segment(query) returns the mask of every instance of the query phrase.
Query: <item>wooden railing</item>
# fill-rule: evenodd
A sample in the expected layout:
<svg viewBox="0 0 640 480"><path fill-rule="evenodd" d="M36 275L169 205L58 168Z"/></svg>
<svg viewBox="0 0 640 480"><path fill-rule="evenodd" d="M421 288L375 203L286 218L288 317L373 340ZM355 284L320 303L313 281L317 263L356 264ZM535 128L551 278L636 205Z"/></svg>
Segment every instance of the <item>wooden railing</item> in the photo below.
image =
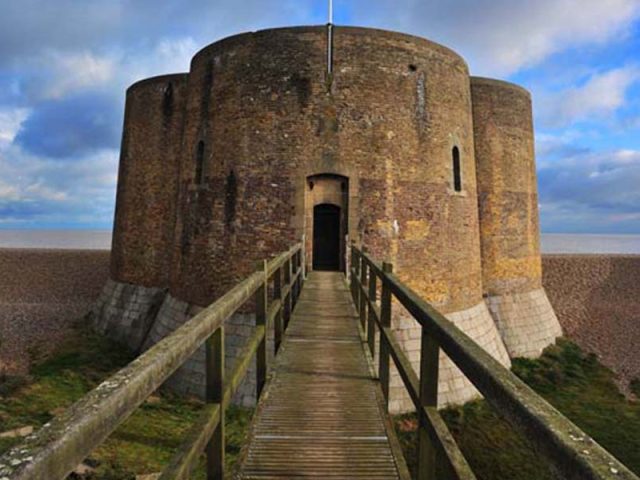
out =
<svg viewBox="0 0 640 480"><path fill-rule="evenodd" d="M110 378L69 408L67 412L48 423L26 441L0 458L0 479L21 480L62 480L121 424L173 373L202 345L206 344L206 405L167 469L162 474L161 479L187 479L202 451L207 453L207 480L221 480L224 475L224 412L233 395L247 371L254 355L256 356L257 396L261 393L267 375L267 332L270 325L274 326L275 349L277 350L304 282L304 241L269 262L261 262L259 269L178 329ZM225 380L224 353L224 322L244 304L255 297L256 313L256 325L255 332L236 361L233 372Z"/></svg>
<svg viewBox="0 0 640 480"><path fill-rule="evenodd" d="M350 264L351 292L373 357L375 353L376 328L380 333L379 362L379 377L387 405L389 397L389 363L392 358L419 416L418 479L423 480L436 479L436 466L448 473L446 478L469 479L476 478L454 440L437 409L438 377L440 349L448 356L500 414L529 438L534 446L547 457L560 478L580 480L597 479L639 479L631 471L553 407L396 277L390 263L378 264L365 252L352 245ZM399 343L395 339L391 326L393 298L409 312L422 328L420 372L418 377ZM378 281L381 281L381 298L377 301Z"/></svg>

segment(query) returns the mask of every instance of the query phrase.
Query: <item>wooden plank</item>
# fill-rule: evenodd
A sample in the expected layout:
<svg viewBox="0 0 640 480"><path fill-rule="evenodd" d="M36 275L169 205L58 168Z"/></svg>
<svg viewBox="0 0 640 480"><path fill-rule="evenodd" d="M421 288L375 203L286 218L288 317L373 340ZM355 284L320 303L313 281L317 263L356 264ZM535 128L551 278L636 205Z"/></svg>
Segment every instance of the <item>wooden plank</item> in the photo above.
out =
<svg viewBox="0 0 640 480"><path fill-rule="evenodd" d="M249 439L238 477L248 479L287 478L400 478L397 465L403 458L398 459L391 448L385 418L376 391L378 387L371 373L358 328L358 317L343 279L339 273L327 272L310 272L286 333L264 393L255 415Z"/></svg>

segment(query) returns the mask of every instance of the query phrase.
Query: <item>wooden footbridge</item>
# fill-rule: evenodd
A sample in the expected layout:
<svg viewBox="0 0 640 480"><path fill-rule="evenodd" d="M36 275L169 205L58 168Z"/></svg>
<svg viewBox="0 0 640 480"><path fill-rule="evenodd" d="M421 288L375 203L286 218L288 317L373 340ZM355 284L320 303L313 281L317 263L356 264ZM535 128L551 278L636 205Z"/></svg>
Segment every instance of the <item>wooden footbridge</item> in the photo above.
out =
<svg viewBox="0 0 640 480"><path fill-rule="evenodd" d="M255 356L259 401L239 468L226 476L246 479L341 478L410 478L388 414L389 366L393 360L419 415L418 479L476 479L437 410L438 360L442 349L485 397L514 427L524 432L538 451L546 456L559 479L637 479L634 474L535 393L393 275L391 264L379 264L356 247L352 248L349 285L338 272L305 272L304 250L301 243L268 262L195 317L131 363L18 446L0 458L0 480L62 480L202 345L206 345L207 399L199 417L160 479L187 479L204 452L207 480L224 479L224 412ZM256 313L256 329L227 378L224 374L224 322L247 302L253 302ZM392 307L400 303L422 326L421 369L417 375L395 339L391 329ZM273 328L276 356L272 366L267 365L267 339ZM379 360L375 366L372 359L376 351Z"/></svg>

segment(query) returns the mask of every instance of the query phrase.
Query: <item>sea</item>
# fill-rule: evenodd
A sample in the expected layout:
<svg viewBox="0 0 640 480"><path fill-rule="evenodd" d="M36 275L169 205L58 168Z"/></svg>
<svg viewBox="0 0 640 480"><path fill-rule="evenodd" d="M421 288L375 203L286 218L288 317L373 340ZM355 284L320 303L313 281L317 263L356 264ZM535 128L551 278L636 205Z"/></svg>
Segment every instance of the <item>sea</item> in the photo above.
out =
<svg viewBox="0 0 640 480"><path fill-rule="evenodd" d="M107 250L111 249L112 232L108 230L0 230L0 248L61 249L76 249ZM543 234L541 236L541 251L546 254L640 254L640 235L622 234L618 235L610 234Z"/></svg>

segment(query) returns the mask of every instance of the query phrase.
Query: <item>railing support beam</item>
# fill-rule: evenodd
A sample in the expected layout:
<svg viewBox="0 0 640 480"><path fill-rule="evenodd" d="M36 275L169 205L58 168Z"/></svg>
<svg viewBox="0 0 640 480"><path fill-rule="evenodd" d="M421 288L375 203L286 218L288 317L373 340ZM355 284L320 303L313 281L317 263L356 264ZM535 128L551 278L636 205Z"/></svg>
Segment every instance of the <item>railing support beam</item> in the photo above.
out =
<svg viewBox="0 0 640 480"><path fill-rule="evenodd" d="M206 402L209 404L218 404L222 407L224 390L224 327L220 326L209 338L206 342ZM211 439L207 445L206 450L206 455L207 459L206 468L207 480L224 480L225 441L224 408L220 408L220 419Z"/></svg>
<svg viewBox="0 0 640 480"><path fill-rule="evenodd" d="M377 277L373 268L369 268L369 274L368 291L369 303L367 311L367 341L372 358L375 358L375 322L376 324L375 315L376 315L373 306L376 302L377 288Z"/></svg>
<svg viewBox="0 0 640 480"><path fill-rule="evenodd" d="M273 299L280 301L280 307L274 319L274 354L278 352L282 340L283 332L283 311L284 307L282 301L282 269L278 268L275 273L273 279Z"/></svg>
<svg viewBox="0 0 640 480"><path fill-rule="evenodd" d="M437 342L432 335L429 335L427 329L423 325L421 340L420 383L420 403L421 407L437 407L439 360L439 347ZM429 435L429 420L424 413L424 408L420 408L418 413L419 419L419 447L418 470L418 480L436 480L436 449Z"/></svg>
<svg viewBox="0 0 640 480"><path fill-rule="evenodd" d="M366 332L367 308L367 301L366 297L364 293L364 289L366 289L367 281L367 274L368 270L366 261L365 261L364 257L361 257L360 268L360 273L359 282L362 287L362 289L359 288L359 308L358 308L360 320L361 327L363 332Z"/></svg>
<svg viewBox="0 0 640 480"><path fill-rule="evenodd" d="M292 297L291 288L286 288L285 296L282 300L283 304L284 330L288 327L292 310ZM292 263L290 257L284 264L284 286L290 287L291 283L292 273Z"/></svg>
<svg viewBox="0 0 640 480"><path fill-rule="evenodd" d="M256 311L256 327L265 326L265 335L258 347L256 354L256 398L260 397L266 380L267 372L267 332L266 328L267 306L268 301L267 296L268 287L267 264L266 260L259 263L259 267L264 276L263 282L257 290L255 295Z"/></svg>
<svg viewBox="0 0 640 480"><path fill-rule="evenodd" d="M381 386L383 392L386 411L388 411L389 397L389 375L390 345L384 340L384 335L380 335L379 375ZM382 328L391 327L391 302L392 298L390 286L385 275L382 279L380 322ZM392 264L384 262L383 265L383 272L392 274L393 268Z"/></svg>

